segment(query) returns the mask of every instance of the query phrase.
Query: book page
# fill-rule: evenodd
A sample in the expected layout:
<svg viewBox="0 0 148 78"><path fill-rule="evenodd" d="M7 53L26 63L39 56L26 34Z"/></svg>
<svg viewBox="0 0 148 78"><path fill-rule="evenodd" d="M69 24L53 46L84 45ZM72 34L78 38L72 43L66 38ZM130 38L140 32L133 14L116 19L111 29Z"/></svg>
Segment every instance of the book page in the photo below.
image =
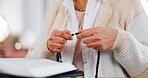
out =
<svg viewBox="0 0 148 78"><path fill-rule="evenodd" d="M72 64L66 63L59 63L54 61L43 59L34 59L18 58L14 59L4 58L0 58L0 71L10 74L21 76L34 77L43 77L50 76L58 74L63 73L70 71L77 70L77 68L75 68Z"/></svg>
<svg viewBox="0 0 148 78"><path fill-rule="evenodd" d="M6 63L10 65L14 65L18 67L30 68L31 66L31 68L34 67L32 68L37 67L41 67L49 65L56 65L60 63L58 63L50 60L42 59L33 59L19 58L11 58L13 59L7 58L1 58L0 61L0 63Z"/></svg>

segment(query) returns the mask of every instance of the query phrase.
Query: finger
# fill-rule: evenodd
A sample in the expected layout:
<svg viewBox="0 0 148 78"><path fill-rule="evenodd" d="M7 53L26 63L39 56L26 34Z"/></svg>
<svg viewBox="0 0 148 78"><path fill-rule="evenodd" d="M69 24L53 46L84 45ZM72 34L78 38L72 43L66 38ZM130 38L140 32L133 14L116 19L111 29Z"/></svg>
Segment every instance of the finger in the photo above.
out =
<svg viewBox="0 0 148 78"><path fill-rule="evenodd" d="M89 29L78 31L81 33L77 35L77 38L85 38L93 35L93 29L91 29L93 28Z"/></svg>
<svg viewBox="0 0 148 78"><path fill-rule="evenodd" d="M46 45L48 46L48 48L51 52L58 53L63 51L63 48L56 48L52 46L51 45L51 44ZM53 43L52 42L52 44L53 44Z"/></svg>
<svg viewBox="0 0 148 78"><path fill-rule="evenodd" d="M66 45L64 44L53 43L49 43L49 46L53 49L60 49L64 47Z"/></svg>
<svg viewBox="0 0 148 78"><path fill-rule="evenodd" d="M63 47L62 49L52 49L52 52L57 53L59 53L63 51Z"/></svg>
<svg viewBox="0 0 148 78"><path fill-rule="evenodd" d="M101 40L96 37L92 36L89 37L83 38L82 41L83 43L87 44L95 42L99 40Z"/></svg>
<svg viewBox="0 0 148 78"><path fill-rule="evenodd" d="M72 36L71 36L65 32L63 31L57 31L53 34L56 36L64 38L68 40L73 40Z"/></svg>
<svg viewBox="0 0 148 78"><path fill-rule="evenodd" d="M98 51L101 51L99 47L94 47L96 48L92 48Z"/></svg>
<svg viewBox="0 0 148 78"><path fill-rule="evenodd" d="M99 47L95 47L97 48L92 48L98 51L103 51L105 50Z"/></svg>
<svg viewBox="0 0 148 78"><path fill-rule="evenodd" d="M71 31L70 31L66 29L65 31L64 29L64 32L70 35Z"/></svg>
<svg viewBox="0 0 148 78"><path fill-rule="evenodd" d="M93 42L95 43L86 44L86 45L88 48L92 48L98 51L102 51L106 50L102 43L98 42Z"/></svg>
<svg viewBox="0 0 148 78"><path fill-rule="evenodd" d="M52 42L61 44L65 44L67 41L66 39L61 37L56 36L52 36L48 39Z"/></svg>
<svg viewBox="0 0 148 78"><path fill-rule="evenodd" d="M87 44L85 45L89 48L101 47L103 45L101 43L97 42L92 42L94 43Z"/></svg>

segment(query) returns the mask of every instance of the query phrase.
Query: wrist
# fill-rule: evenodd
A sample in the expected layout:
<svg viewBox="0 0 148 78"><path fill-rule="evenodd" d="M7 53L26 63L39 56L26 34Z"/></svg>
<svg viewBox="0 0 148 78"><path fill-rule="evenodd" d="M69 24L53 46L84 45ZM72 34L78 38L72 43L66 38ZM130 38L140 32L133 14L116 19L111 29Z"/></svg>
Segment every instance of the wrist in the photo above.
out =
<svg viewBox="0 0 148 78"><path fill-rule="evenodd" d="M113 45L112 49L118 51L116 52L120 52L122 49L126 44L129 39L129 33L123 30L119 29L118 30L117 36Z"/></svg>

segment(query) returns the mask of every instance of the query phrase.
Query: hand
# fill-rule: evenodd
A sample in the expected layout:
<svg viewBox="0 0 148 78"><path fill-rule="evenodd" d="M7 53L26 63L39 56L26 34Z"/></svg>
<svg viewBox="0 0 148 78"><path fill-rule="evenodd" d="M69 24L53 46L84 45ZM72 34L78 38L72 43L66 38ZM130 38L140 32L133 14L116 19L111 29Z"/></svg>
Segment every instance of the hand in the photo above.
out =
<svg viewBox="0 0 148 78"><path fill-rule="evenodd" d="M81 30L79 35L77 35L77 38L82 39L82 42L85 43L88 48L92 48L98 51L102 51L111 49L112 48L116 38L118 31L118 30L114 28L104 27L97 27L95 28L88 29L84 30Z"/></svg>
<svg viewBox="0 0 148 78"><path fill-rule="evenodd" d="M58 30L54 30L51 35L47 41L47 48L51 51L57 53L58 53L62 52L66 42L68 41L66 40L72 40L73 39L71 35L70 37L70 31L66 30L62 31Z"/></svg>

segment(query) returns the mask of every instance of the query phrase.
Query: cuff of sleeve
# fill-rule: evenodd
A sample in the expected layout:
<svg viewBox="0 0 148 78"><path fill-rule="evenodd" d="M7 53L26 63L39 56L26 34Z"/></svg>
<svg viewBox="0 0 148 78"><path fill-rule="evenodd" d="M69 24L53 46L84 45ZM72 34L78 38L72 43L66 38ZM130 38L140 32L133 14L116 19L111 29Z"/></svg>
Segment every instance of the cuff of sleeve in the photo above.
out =
<svg viewBox="0 0 148 78"><path fill-rule="evenodd" d="M139 41L138 41L129 33L125 31L118 29L118 34L113 47L114 52L114 56L116 60L117 61L124 67L131 77L132 76L136 76L140 74L146 69L148 64L147 64L148 62L147 61L148 57L147 59L147 53L145 52L147 49L147 47L142 47L143 49L143 50L138 48L141 48L137 46L142 46L141 42L140 44Z"/></svg>
<svg viewBox="0 0 148 78"><path fill-rule="evenodd" d="M54 53L48 50L46 41L47 41L46 39L42 48L42 57L46 59L55 60L56 58L56 53Z"/></svg>
<svg viewBox="0 0 148 78"><path fill-rule="evenodd" d="M148 78L148 67L144 72L137 76L132 76L132 78Z"/></svg>
<svg viewBox="0 0 148 78"><path fill-rule="evenodd" d="M125 30L117 29L118 31L118 33L115 41L113 45L112 50L115 50L117 52L121 52L126 43L128 42L129 38L129 33L124 31Z"/></svg>

